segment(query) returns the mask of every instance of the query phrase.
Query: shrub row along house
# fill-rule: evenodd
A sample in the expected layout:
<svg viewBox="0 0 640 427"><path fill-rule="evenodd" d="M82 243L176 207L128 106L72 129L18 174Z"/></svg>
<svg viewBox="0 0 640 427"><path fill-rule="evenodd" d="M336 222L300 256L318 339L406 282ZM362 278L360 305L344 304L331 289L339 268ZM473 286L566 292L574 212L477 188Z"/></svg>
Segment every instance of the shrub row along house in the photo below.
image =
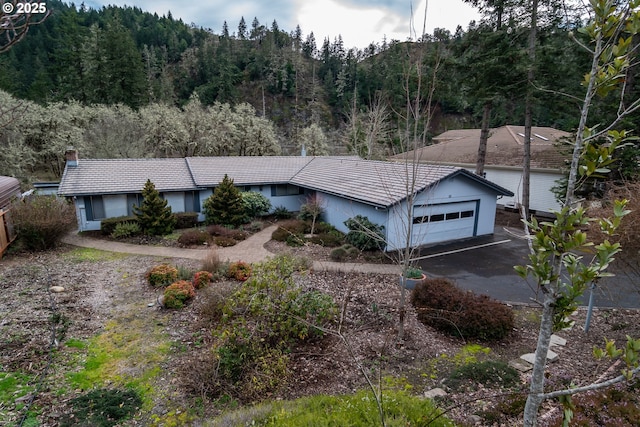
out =
<svg viewBox="0 0 640 427"><path fill-rule="evenodd" d="M446 166L422 165L364 160L352 157L202 157L162 159L79 159L76 150L70 150L58 194L74 199L80 231L100 229L100 220L111 217L132 215L134 206L141 204L141 191L148 178L175 212L197 212L203 221L202 204L227 174L241 190L259 192L268 198L274 207L282 207L297 212L309 197L316 195L325 209L324 220L342 231L347 231L344 221L357 215L366 216L374 223L384 226L387 250L406 247L408 226L412 227L410 246L418 246L493 233L497 197L513 195L509 191L461 168Z"/></svg>

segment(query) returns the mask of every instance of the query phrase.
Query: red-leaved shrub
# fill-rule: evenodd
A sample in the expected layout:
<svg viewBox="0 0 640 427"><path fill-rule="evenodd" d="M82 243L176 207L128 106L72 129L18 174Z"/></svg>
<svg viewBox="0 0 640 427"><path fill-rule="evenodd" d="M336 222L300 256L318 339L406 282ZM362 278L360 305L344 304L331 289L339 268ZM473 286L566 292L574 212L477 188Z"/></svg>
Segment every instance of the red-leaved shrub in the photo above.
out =
<svg viewBox="0 0 640 427"><path fill-rule="evenodd" d="M195 297L195 289L192 283L186 280L182 280L171 284L164 291L164 306L168 308L182 308L187 301Z"/></svg>
<svg viewBox="0 0 640 427"><path fill-rule="evenodd" d="M450 280L443 278L431 278L423 281L417 285L412 294L411 301L417 312L418 320L425 324L452 335L481 340L499 340L505 338L512 330L514 326L514 316L512 310L498 301L492 299L485 295L479 295L459 289Z"/></svg>
<svg viewBox="0 0 640 427"><path fill-rule="evenodd" d="M206 286L211 282L213 278L213 274L208 271L199 271L194 274L193 283L193 284L196 289L200 289Z"/></svg>
<svg viewBox="0 0 640 427"><path fill-rule="evenodd" d="M250 276L252 272L252 268L248 263L241 261L237 261L229 265L227 276L230 278L234 278L240 281L246 281Z"/></svg>

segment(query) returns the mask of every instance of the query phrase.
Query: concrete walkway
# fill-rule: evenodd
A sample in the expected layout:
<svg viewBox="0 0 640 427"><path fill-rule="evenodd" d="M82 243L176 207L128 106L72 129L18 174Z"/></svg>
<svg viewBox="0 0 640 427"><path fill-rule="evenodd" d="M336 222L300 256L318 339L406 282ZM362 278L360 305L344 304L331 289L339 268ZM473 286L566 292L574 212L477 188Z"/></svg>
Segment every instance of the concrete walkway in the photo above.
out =
<svg viewBox="0 0 640 427"><path fill-rule="evenodd" d="M97 239L80 235L74 232L65 236L61 242L80 247L92 248L106 251L151 256L202 260L207 256L209 249L191 249L171 247L140 245ZM259 262L276 254L267 250L264 246L271 238L272 233L277 229L277 225L272 225L231 247L215 248L221 260L232 262L241 260L251 263ZM319 271L357 272L366 273L389 274L399 274L400 270L398 266L390 264L375 264L343 263L313 260L313 269Z"/></svg>

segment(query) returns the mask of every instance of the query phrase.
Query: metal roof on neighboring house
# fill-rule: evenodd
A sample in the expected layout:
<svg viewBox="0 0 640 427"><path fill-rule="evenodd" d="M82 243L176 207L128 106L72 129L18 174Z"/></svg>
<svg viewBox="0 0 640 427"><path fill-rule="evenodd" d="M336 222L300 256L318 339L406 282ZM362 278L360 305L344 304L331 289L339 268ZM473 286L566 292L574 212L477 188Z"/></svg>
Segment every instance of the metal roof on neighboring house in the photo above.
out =
<svg viewBox="0 0 640 427"><path fill-rule="evenodd" d="M140 158L136 159L80 159L77 166L66 166L58 191L60 196L72 196L98 194L140 193L148 178L152 181L156 189L161 192L190 190L195 188L195 184L184 158L165 158L159 159Z"/></svg>
<svg viewBox="0 0 640 427"><path fill-rule="evenodd" d="M313 159L313 157L271 156L235 156L231 157L192 157L185 159L192 173L195 182L198 187L213 187L218 185L226 175L234 180L234 185L240 185L278 183L287 183L297 173Z"/></svg>
<svg viewBox="0 0 640 427"><path fill-rule="evenodd" d="M433 138L436 143L416 150L394 156L392 159L416 158L423 162L443 164L472 165L476 164L481 129L460 129L445 132ZM485 165L515 167L522 167L523 158L524 126L507 125L490 130L485 161ZM559 145L563 140L570 137L570 133L548 127L541 127L533 126L532 130L531 147L531 169L560 169L566 166L566 161L571 157L569 152L563 152Z"/></svg>
<svg viewBox="0 0 640 427"><path fill-rule="evenodd" d="M4 176L0 176L0 209L5 208L11 203L12 199L21 195L20 186L18 179L11 177Z"/></svg>

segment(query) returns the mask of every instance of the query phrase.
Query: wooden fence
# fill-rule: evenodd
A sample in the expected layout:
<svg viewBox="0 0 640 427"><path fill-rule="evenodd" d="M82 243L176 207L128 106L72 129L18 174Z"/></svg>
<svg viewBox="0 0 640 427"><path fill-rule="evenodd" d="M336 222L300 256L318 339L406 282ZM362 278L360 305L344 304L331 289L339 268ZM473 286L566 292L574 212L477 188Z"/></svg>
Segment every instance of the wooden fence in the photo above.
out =
<svg viewBox="0 0 640 427"><path fill-rule="evenodd" d="M0 209L0 259L9 245L15 238L15 233L9 217L9 212L4 210Z"/></svg>

